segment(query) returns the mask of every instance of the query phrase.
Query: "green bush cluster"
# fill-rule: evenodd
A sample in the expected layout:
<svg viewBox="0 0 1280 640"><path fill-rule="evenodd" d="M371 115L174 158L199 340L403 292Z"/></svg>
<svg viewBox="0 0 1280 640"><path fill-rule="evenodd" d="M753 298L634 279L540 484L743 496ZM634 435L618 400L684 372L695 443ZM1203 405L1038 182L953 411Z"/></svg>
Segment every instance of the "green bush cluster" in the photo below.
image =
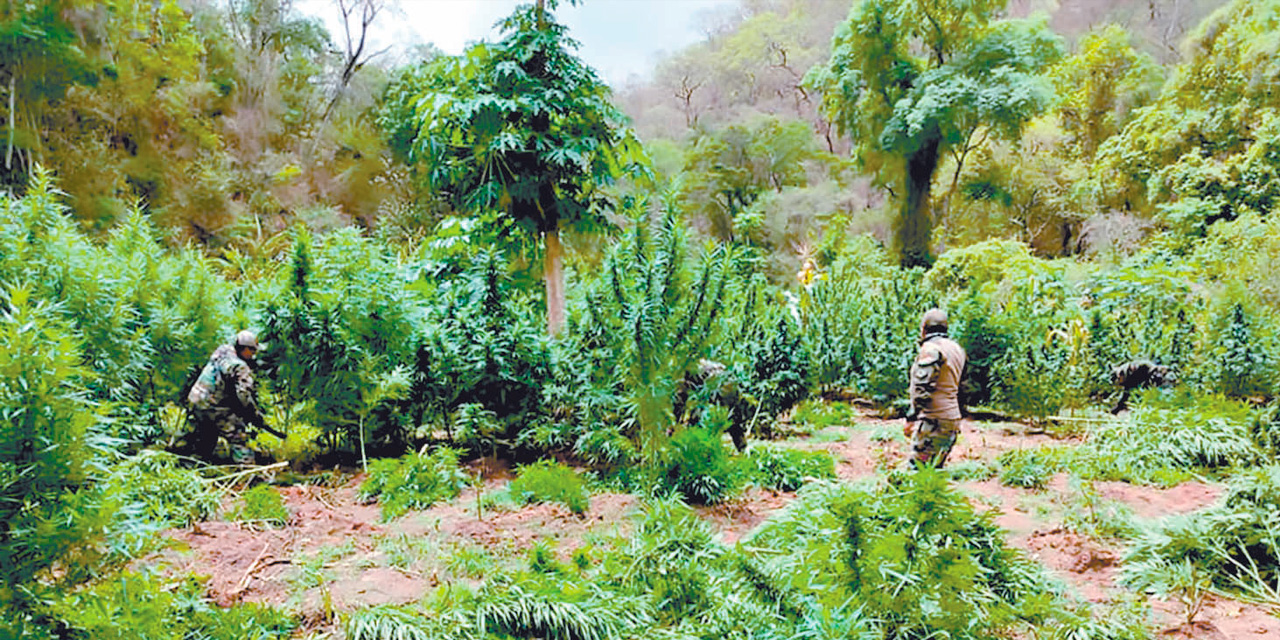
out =
<svg viewBox="0 0 1280 640"><path fill-rule="evenodd" d="M808 482L814 480L835 480L835 460L827 451L807 451L768 445L756 445L749 450L745 462L749 469L747 474L751 482L762 487L784 491L795 491Z"/></svg>
<svg viewBox="0 0 1280 640"><path fill-rule="evenodd" d="M278 527L283 526L288 522L290 515L281 495L275 488L267 484L259 484L244 492L241 497L243 504L235 513L236 520L247 523L264 525L270 527Z"/></svg>
<svg viewBox="0 0 1280 640"><path fill-rule="evenodd" d="M1280 526L1274 515L1280 510L1280 467L1271 465L1242 472L1232 480L1227 494L1219 504L1199 512L1168 517L1155 527L1137 537L1125 557L1121 578L1132 585L1164 592L1185 592L1196 588L1195 575L1202 575L1211 582L1212 587L1249 599L1273 603L1280 600Z"/></svg>
<svg viewBox="0 0 1280 640"><path fill-rule="evenodd" d="M176 456L162 451L144 450L113 465L103 482L102 489L107 497L139 511L142 516L162 527L181 527L208 517L217 511L220 497L218 491L195 470L179 466Z"/></svg>
<svg viewBox="0 0 1280 640"><path fill-rule="evenodd" d="M359 497L366 500L376 498L381 506L383 520L393 519L412 509L424 509L439 501L446 501L455 498L469 482L467 476L458 465L458 451L447 447L440 447L429 453L413 453L402 457L376 460L370 463L368 475L359 488Z"/></svg>
<svg viewBox="0 0 1280 640"><path fill-rule="evenodd" d="M673 492L693 504L716 504L730 497L740 486L741 476L730 451L723 442L719 432L697 427L688 427L671 437L668 447L652 465L652 472L657 488L661 491Z"/></svg>
<svg viewBox="0 0 1280 640"><path fill-rule="evenodd" d="M563 504L574 514L582 514L590 507L590 498L585 479L573 470L560 463L554 463L548 460L543 460L521 468L516 477L508 486L508 491L514 500L521 504L552 502Z"/></svg>
<svg viewBox="0 0 1280 640"><path fill-rule="evenodd" d="M288 614L262 605L246 604L225 608L214 605L204 598L202 585L193 579L168 580L156 575L144 573L125 573L63 596L49 605L48 612L64 629L57 637L102 640L144 638L151 640L186 640L194 637L212 640L283 640L290 637L297 624Z"/></svg>

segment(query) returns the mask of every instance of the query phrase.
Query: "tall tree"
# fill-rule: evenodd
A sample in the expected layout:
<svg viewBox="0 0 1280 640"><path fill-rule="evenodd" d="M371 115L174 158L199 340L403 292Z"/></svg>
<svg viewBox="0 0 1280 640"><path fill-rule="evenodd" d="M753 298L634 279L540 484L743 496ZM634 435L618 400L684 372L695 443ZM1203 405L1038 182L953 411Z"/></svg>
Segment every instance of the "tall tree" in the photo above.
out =
<svg viewBox="0 0 1280 640"><path fill-rule="evenodd" d="M540 233L545 243L544 260L548 332L555 335L564 323L563 255L558 232L567 225L589 227L600 223L606 201L601 189L642 160L642 150L630 131L623 126L624 116L611 104L609 88L572 51L577 45L547 11L558 5L557 0L541 0L535 5L522 5L500 24L505 36L496 44L476 43L461 56L441 59L436 66L437 73L417 102L418 136L410 156L428 165L431 185L448 198L456 209L472 212L499 210L529 232Z"/></svg>
<svg viewBox="0 0 1280 640"><path fill-rule="evenodd" d="M1011 139L1019 136L1024 123L1047 107L1052 95L1051 86L1038 72L1063 54L1061 41L1041 21L997 20L1005 0L856 0L847 19L835 33L830 61L811 70L805 81L822 93L822 110L842 134L852 137L855 157L899 197L900 211L895 224L894 245L903 266L926 265L932 263L930 188L941 157L949 151L971 149L974 138L988 133Z"/></svg>

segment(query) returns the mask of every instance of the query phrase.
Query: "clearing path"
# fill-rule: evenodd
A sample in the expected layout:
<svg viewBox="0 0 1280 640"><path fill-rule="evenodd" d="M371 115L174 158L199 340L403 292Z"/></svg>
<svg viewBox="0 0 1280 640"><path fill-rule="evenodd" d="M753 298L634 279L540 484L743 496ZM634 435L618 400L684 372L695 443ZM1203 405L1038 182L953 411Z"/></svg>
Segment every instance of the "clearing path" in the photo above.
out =
<svg viewBox="0 0 1280 640"><path fill-rule="evenodd" d="M347 476L336 486L300 485L278 488L291 515L286 527L262 529L228 521L208 521L167 533L176 544L146 561L207 577L209 594L219 603L256 602L295 607L312 626L325 626L334 613L374 604L403 604L418 600L435 585L454 579L476 584L500 567L522 564L529 549L542 543L566 558L575 548L629 533L640 500L628 494L602 493L592 496L589 511L578 517L560 505L542 504L513 509L478 509L484 495L500 489L512 475L491 463L482 469L482 491L468 489L453 501L382 523L378 506L357 500L362 474ZM1084 535L1064 525L1070 512L1079 512L1080 490L1059 473L1040 491L1002 486L995 478L956 482L979 510L996 510L995 522L1008 531L1007 541L1039 561L1075 595L1090 602L1112 602L1129 593L1115 582L1123 552L1123 541ZM789 440L784 445L811 450L824 449L835 455L837 476L846 482L871 477L905 461L907 449L900 422L863 417L852 425L829 428L811 436ZM1254 639L1280 638L1280 620L1261 607L1211 596L1193 625L1181 625L1181 604L1151 600L1155 624L1164 637ZM1096 481L1094 500L1127 506L1135 518L1150 520L1209 507L1224 493L1220 486L1191 481L1168 489ZM962 433L948 465L995 466L999 454L1014 449L1078 443L1008 425L963 421ZM724 544L733 544L792 501L793 493L753 489L725 504L695 510L715 528Z"/></svg>

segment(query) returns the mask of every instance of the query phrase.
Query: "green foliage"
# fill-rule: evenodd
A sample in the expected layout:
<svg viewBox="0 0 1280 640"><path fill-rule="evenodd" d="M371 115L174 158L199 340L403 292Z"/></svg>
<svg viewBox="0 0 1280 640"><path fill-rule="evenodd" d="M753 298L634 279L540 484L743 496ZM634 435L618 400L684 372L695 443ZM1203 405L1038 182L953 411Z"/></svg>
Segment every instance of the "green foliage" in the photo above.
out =
<svg viewBox="0 0 1280 640"><path fill-rule="evenodd" d="M1221 392L1231 397L1240 398L1256 395L1269 394L1275 386L1271 376L1267 374L1273 359L1271 346L1259 338L1242 305L1237 301L1229 307L1224 318L1220 321L1215 341L1215 357L1218 373L1216 385Z"/></svg>
<svg viewBox="0 0 1280 640"><path fill-rule="evenodd" d="M545 12L525 4L501 24L505 36L499 43L475 43L461 58L444 57L433 64L432 80L419 97L416 112L419 133L410 155L429 164L431 182L461 210L504 209L531 231L549 231L595 216L600 196L596 186L611 181L640 151L633 137L619 126L624 118L608 100L609 90L571 51L575 44L566 37L566 29Z"/></svg>
<svg viewBox="0 0 1280 640"><path fill-rule="evenodd" d="M306 403L308 415L299 416L324 432L329 449L357 453L372 431L376 439L392 446L404 445L404 435L384 412L407 390L412 340L418 329L411 311L415 307L394 258L350 228L315 240L304 227L296 227L290 265L276 276L281 295L269 295L263 313L265 326L259 338L268 345L259 359L275 392L288 407Z"/></svg>
<svg viewBox="0 0 1280 640"><path fill-rule="evenodd" d="M810 395L810 368L811 358L797 324L789 315L779 312L775 323L762 323L748 340L748 345L742 349L749 354L746 393L756 400L757 411L765 420L764 429L765 433L772 433L772 424L776 417Z"/></svg>
<svg viewBox="0 0 1280 640"><path fill-rule="evenodd" d="M583 514L590 507L589 496L584 479L571 469L559 463L553 463L547 459L522 467L507 489L520 504L555 502L565 505L574 514Z"/></svg>
<svg viewBox="0 0 1280 640"><path fill-rule="evenodd" d="M1269 212L1277 199L1275 172L1276 143L1280 125L1275 103L1257 78L1273 78L1276 43L1271 36L1280 22L1280 2L1236 0L1216 10L1188 37L1187 54L1153 103L1137 111L1129 125L1102 145L1094 175L1099 176L1097 190L1105 204L1160 212L1163 219L1187 237L1202 237L1206 227L1218 220L1232 219L1244 212Z"/></svg>
<svg viewBox="0 0 1280 640"><path fill-rule="evenodd" d="M692 616L712 605L709 592L712 580L706 569L707 565L723 554L723 549L715 544L712 529L687 507L676 500L659 499L648 502L634 534L617 553L606 556L601 569L621 586L647 594L657 610L659 619L673 621Z"/></svg>
<svg viewBox="0 0 1280 640"><path fill-rule="evenodd" d="M92 543L90 531L99 512L86 493L76 491L88 478L92 453L89 433L100 417L84 390L85 371L81 367L80 352L70 330L51 303L31 299L30 289L12 285L0 290L0 430L0 546L0 572L6 585L22 585L63 559L74 557ZM0 593L0 607L17 595L8 589Z"/></svg>
<svg viewBox="0 0 1280 640"><path fill-rule="evenodd" d="M290 515L279 492L272 486L265 484L258 484L241 495L244 504L235 514L235 520L252 524L259 524L271 527L281 527L287 523Z"/></svg>
<svg viewBox="0 0 1280 640"><path fill-rule="evenodd" d="M431 632L428 621L422 616L400 607L384 605L358 609L345 618L343 627L345 636L351 640L433 640L439 637Z"/></svg>
<svg viewBox="0 0 1280 640"><path fill-rule="evenodd" d="M651 624L652 612L644 600L626 597L571 582L545 579L527 580L512 584L484 588L479 595L481 604L477 613L481 631L517 637L538 637L589 640L614 640Z"/></svg>
<svg viewBox="0 0 1280 640"><path fill-rule="evenodd" d="M809 451L766 445L757 445L750 449L747 456L748 476L753 483L762 487L785 491L795 491L811 480L835 480L834 459L827 451Z"/></svg>
<svg viewBox="0 0 1280 640"><path fill-rule="evenodd" d="M1136 587L1176 596L1186 603L1189 615L1193 615L1200 599L1209 586L1249 599L1274 604L1280 601L1280 530L1274 516L1280 504L1280 471L1273 465L1246 471L1232 482L1228 494L1220 504L1200 512L1167 518L1157 527L1139 536L1125 557L1121 579Z"/></svg>
<svg viewBox="0 0 1280 640"><path fill-rule="evenodd" d="M849 403L836 401L830 402L819 399L809 399L798 404L791 419L794 426L806 433L814 433L831 427L850 426L855 423L858 413L856 407Z"/></svg>
<svg viewBox="0 0 1280 640"><path fill-rule="evenodd" d="M1091 443L1100 475L1103 479L1126 479L1132 481L1151 481L1167 476L1168 470L1241 466L1259 462L1262 454L1251 439L1248 426L1251 418L1247 405L1218 397L1175 392L1149 395L1150 400L1137 407L1129 419L1105 424L1091 434Z"/></svg>
<svg viewBox="0 0 1280 640"><path fill-rule="evenodd" d="M895 250L904 266L926 266L932 262L931 229L928 202L930 188L941 154L957 148L966 153L979 128L1006 139L1017 139L1028 120L1048 107L1052 90L1038 73L1062 55L1061 41L1040 22L996 19L1004 4L993 0L974 2L900 2L884 0L862 0L855 3L833 38L831 60L810 70L805 82L822 93L822 111L841 132L853 138L855 155L865 168L901 192L901 209L894 235Z"/></svg>
<svg viewBox="0 0 1280 640"><path fill-rule="evenodd" d="M638 206L632 227L624 240L614 246L605 259L600 278L587 287L568 323L569 356L558 373L560 389L600 389L621 397L621 404L593 392L582 394L587 403L575 412L579 428L601 426L602 418L624 419L635 428L631 434L643 455L651 458L664 444L665 434L675 421L673 404L677 382L703 358L722 333L730 287L740 282L735 271L740 266L732 249L710 243L690 252L686 231L673 210L652 221L646 217L643 207Z"/></svg>
<svg viewBox="0 0 1280 640"><path fill-rule="evenodd" d="M962 636L984 637L986 625L996 625L1015 616L1020 600L1036 594L1037 586L1028 580L1026 561L1004 546L1000 530L991 523L988 515L978 516L960 495L947 487L944 475L925 471L904 479L902 484L873 497L873 501L842 502L836 506L851 544L847 557L848 577L872 614L900 632L926 634L945 631Z"/></svg>
<svg viewBox="0 0 1280 640"><path fill-rule="evenodd" d="M383 520L393 519L412 509L424 509L439 501L453 499L468 483L467 475L457 465L458 451L441 446L430 453L413 453L397 459L380 459L370 463L368 476L360 486L359 493L362 499L376 498L382 507Z"/></svg>
<svg viewBox="0 0 1280 640"><path fill-rule="evenodd" d="M1014 449L1001 454L998 459L1000 469L999 478L1001 485L1030 489L1041 490L1045 488L1050 477L1056 470L1033 450L1023 449Z"/></svg>
<svg viewBox="0 0 1280 640"><path fill-rule="evenodd" d="M786 121L776 116L761 116L747 123L706 133L698 137L685 157L685 165L678 187L687 212L707 221L709 235L725 242L770 246L768 240L752 225L748 210L767 191L781 192L787 187L804 186L808 181L807 166L823 159L808 123L797 120Z"/></svg>
<svg viewBox="0 0 1280 640"><path fill-rule="evenodd" d="M672 436L659 458L652 465L652 471L658 488L676 493L693 504L713 504L721 502L729 497L737 490L741 478L728 448L724 445L720 432L697 427L687 427Z"/></svg>
<svg viewBox="0 0 1280 640"><path fill-rule="evenodd" d="M831 610L854 600L862 605L860 616L872 621L871 628L882 634L901 633L903 637L926 637L931 634L948 634L952 637L990 637L1020 618L1039 620L1049 600L1045 580L1029 561L1004 545L1002 532L990 522L990 514L976 515L966 499L950 488L944 475L928 469L917 474L894 476L888 484L854 486L818 483L806 487L782 515L770 519L743 544L772 553L771 568L796 590L811 595Z"/></svg>
<svg viewBox="0 0 1280 640"><path fill-rule="evenodd" d="M492 251L479 252L461 281L453 284L430 309L425 334L417 349L409 400L420 417L433 417L439 420L453 419L458 429L455 438L459 444L476 447L500 442L509 448L528 435L523 432L542 417L544 388L551 375L551 357L546 340L508 276L502 255ZM479 410L490 412L496 423L465 422Z"/></svg>
<svg viewBox="0 0 1280 640"><path fill-rule="evenodd" d="M290 637L296 623L284 613L259 605L240 605L224 609L204 599L202 585L190 579L170 583L157 576L143 573L126 573L58 598L49 607L49 614L67 628L71 638L115 639L142 638L149 640L183 640L196 637L212 640L281 640Z"/></svg>
<svg viewBox="0 0 1280 640"><path fill-rule="evenodd" d="M1072 145L1078 148L1082 157L1091 158L1101 144L1124 127L1134 110L1143 107L1158 94L1163 78L1163 71L1150 56L1133 47L1131 35L1120 25L1107 24L1084 35L1076 45L1076 52L1053 68L1052 77L1062 99L1058 107L1059 117Z"/></svg>
<svg viewBox="0 0 1280 640"><path fill-rule="evenodd" d="M1102 498L1092 482L1073 477L1071 483L1073 492L1064 506L1064 517L1063 526L1070 530L1096 538L1109 539L1126 539L1138 535L1139 529L1132 512L1127 506L1119 502Z"/></svg>
<svg viewBox="0 0 1280 640"><path fill-rule="evenodd" d="M179 466L176 456L163 452L145 450L113 465L102 486L104 494L128 510L136 510L145 519L160 527L182 527L203 519L216 512L219 506L219 494L197 471Z"/></svg>

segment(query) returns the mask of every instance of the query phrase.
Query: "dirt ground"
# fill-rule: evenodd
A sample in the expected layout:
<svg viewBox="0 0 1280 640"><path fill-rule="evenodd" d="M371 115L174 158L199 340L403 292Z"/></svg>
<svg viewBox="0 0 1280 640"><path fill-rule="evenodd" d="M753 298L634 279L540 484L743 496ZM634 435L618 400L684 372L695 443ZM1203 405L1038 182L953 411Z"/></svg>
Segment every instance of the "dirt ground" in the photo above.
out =
<svg viewBox="0 0 1280 640"><path fill-rule="evenodd" d="M565 559L576 548L628 533L639 503L634 496L612 493L594 494L588 512L578 517L560 505L537 505L514 509L477 509L478 490L466 489L458 499L382 523L377 504L363 504L357 499L358 473L336 487L298 485L278 488L292 517L283 529L261 529L225 521L209 521L167 533L174 543L147 562L208 577L207 591L218 603L259 602L293 607L319 627L332 618L332 613L373 604L413 602L442 581L454 579L476 583L501 562L522 562L530 547L544 543ZM1077 597L1096 603L1114 601L1127 593L1116 581L1124 543L1080 535L1062 526L1077 491L1064 475L1057 475L1042 492L1006 487L994 479L956 483L980 510L996 510L995 522L1008 531L1008 541L1039 561ZM907 453L900 422L863 417L854 426L830 428L810 438L790 441L795 447L829 450L837 459L837 476L846 482L868 477L903 461ZM1280 619L1257 606L1211 596L1193 624L1183 624L1182 604L1151 599L1156 637L1245 639L1280 638ZM1134 518L1150 519L1202 509L1214 503L1224 492L1218 485L1190 482L1166 489L1100 481L1093 486L1098 498L1126 506ZM948 465L991 463L1006 450L1066 442L1016 426L966 422ZM794 499L793 494L755 489L728 503L696 510L731 545ZM483 494L500 489L512 476L500 463L471 463L484 477Z"/></svg>

